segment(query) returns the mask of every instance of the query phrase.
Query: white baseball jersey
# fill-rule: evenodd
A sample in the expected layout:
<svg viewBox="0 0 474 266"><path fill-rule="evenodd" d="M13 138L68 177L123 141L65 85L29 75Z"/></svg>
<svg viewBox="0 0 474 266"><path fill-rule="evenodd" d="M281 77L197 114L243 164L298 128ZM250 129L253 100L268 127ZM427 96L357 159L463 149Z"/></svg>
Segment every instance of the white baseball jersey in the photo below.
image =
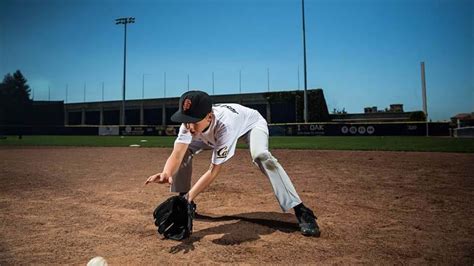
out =
<svg viewBox="0 0 474 266"><path fill-rule="evenodd" d="M236 146L238 139L252 129L257 127L263 130L268 134L268 128L266 120L262 117L258 111L238 104L217 104L212 106L212 110L214 117L209 127L203 132L194 136L186 128L184 122L181 126L175 143L191 144L191 142L201 142L213 149L212 158L212 164L221 164L225 162L234 155Z"/></svg>

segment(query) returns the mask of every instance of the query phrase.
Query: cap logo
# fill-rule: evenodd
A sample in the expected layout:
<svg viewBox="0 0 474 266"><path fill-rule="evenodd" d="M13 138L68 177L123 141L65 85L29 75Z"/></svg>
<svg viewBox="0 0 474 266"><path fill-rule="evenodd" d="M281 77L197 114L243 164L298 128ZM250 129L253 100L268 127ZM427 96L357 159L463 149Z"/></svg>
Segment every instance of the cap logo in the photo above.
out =
<svg viewBox="0 0 474 266"><path fill-rule="evenodd" d="M191 101L190 99L185 99L183 103L183 108L182 106L183 111L186 111L190 109L191 107L192 102Z"/></svg>

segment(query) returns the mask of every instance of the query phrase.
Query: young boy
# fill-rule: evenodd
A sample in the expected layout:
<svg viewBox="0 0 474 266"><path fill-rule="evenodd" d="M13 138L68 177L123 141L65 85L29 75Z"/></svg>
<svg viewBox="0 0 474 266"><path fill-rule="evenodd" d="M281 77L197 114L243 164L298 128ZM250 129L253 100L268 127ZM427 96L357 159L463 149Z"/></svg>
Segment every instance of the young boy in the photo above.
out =
<svg viewBox="0 0 474 266"><path fill-rule="evenodd" d="M177 192L185 196L190 203L215 180L224 164L228 160L234 155L238 139L243 136L248 142L252 159L259 167L262 173L270 179L275 195L283 211L287 212L292 208L294 209L302 234L306 236L320 236L320 231L314 214L308 207L304 206L295 189L289 177L281 166L268 150L268 142L269 134L266 120L255 110L236 104L221 104L213 105L209 95L201 91L188 91L181 96L179 102L179 110L171 116L172 121L182 123L172 152L167 160L162 172L148 177L145 184L153 182L160 183L170 182L172 192ZM193 156L204 149L213 149L210 167L191 188L192 162Z"/></svg>

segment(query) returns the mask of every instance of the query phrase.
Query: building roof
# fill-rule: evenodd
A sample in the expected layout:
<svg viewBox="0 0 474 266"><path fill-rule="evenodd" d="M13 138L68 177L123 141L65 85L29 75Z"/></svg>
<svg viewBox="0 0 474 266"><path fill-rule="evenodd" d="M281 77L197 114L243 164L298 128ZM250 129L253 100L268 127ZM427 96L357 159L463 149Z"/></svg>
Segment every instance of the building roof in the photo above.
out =
<svg viewBox="0 0 474 266"><path fill-rule="evenodd" d="M455 116L451 118L453 119L466 120L474 120L474 113L460 113L456 115Z"/></svg>

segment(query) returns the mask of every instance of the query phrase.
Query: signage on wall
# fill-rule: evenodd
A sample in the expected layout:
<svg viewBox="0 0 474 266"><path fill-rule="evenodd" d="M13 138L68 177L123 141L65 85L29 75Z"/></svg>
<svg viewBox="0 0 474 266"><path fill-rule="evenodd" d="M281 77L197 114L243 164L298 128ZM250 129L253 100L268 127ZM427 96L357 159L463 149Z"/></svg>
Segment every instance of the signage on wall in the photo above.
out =
<svg viewBox="0 0 474 266"><path fill-rule="evenodd" d="M371 135L375 133L375 127L373 126L342 126L341 129L341 133L344 135L357 135L355 134L362 135Z"/></svg>

